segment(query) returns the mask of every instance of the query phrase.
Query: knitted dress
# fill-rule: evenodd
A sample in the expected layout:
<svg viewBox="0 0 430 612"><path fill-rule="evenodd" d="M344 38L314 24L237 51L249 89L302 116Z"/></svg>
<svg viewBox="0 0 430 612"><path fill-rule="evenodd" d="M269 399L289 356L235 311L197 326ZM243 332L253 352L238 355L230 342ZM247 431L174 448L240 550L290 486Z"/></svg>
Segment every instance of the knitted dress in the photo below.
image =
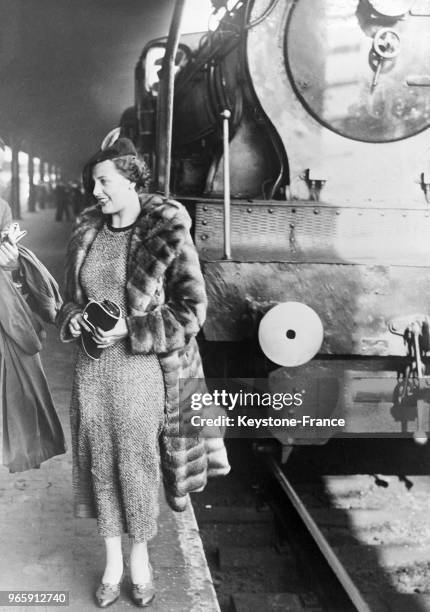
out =
<svg viewBox="0 0 430 612"><path fill-rule="evenodd" d="M158 509L159 463L158 437L164 421L164 381L158 358L155 354L135 355L130 353L128 339L126 338L103 350L100 360L90 359L79 346L72 394L71 415L73 458L73 480L76 503L75 514L80 517L89 516L83 509L82 501L92 496L95 503L94 511L90 516L97 516L99 533L104 537L116 536L125 531L137 541L146 541L155 535ZM127 257L132 227L117 229L105 225L96 236L81 270L81 282L87 298L97 300L108 299L117 303L125 315L127 311L126 296L126 275Z"/></svg>

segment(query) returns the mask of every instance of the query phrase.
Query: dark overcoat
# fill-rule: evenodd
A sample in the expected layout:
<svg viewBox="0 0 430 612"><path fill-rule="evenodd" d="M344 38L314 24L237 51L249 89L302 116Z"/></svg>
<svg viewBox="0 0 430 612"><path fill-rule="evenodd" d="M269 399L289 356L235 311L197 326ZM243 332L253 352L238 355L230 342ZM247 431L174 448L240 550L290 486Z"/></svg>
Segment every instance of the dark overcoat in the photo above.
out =
<svg viewBox="0 0 430 612"><path fill-rule="evenodd" d="M57 415L40 359L39 353L42 348L43 328L39 319L35 317L32 310L36 311L46 322L53 323L62 303L56 282L40 261L25 247L19 246L21 271L23 275L24 285L30 294L26 301L13 281L10 272L0 269L0 413L3 425L3 464L7 466L10 472L20 472L38 467L43 461L65 452L65 443L62 428Z"/></svg>
<svg viewBox="0 0 430 612"><path fill-rule="evenodd" d="M183 437L178 434L179 406L179 379L203 379L202 363L195 337L204 321L207 303L204 283L196 250L190 235L191 218L179 202L146 195L141 198L141 211L132 232L128 257L126 290L128 309L126 320L129 332L128 340L131 352L135 354L156 353L159 359L165 383L165 425L160 440L161 463L167 501L174 510L181 511L186 507L188 493L204 488L208 476L223 475L230 470L222 438L202 438L197 436ZM58 318L61 340L72 341L68 326L71 317L82 310L87 301L80 282L81 267L96 236L107 218L94 206L86 210L76 222L69 244L66 263L65 303Z"/></svg>

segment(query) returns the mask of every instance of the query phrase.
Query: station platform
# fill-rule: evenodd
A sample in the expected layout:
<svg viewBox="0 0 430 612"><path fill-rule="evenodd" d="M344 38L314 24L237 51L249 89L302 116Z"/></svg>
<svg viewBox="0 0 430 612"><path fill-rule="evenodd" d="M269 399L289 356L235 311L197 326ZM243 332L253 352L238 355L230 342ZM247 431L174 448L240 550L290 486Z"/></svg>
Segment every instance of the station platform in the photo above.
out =
<svg viewBox="0 0 430 612"><path fill-rule="evenodd" d="M95 519L74 519L71 476L72 468L69 417L68 413L73 371L73 347L59 342L55 328L47 328L47 338L42 355L42 359L56 407L66 436L68 452L46 462L38 469L11 475L6 468L0 467L0 591L69 591L69 604L66 609L74 612L98 609L93 595L102 574L104 561L104 547L102 539L97 535ZM169 509L160 490L160 508L159 531L149 547L155 577L156 599L147 609L156 612L218 612L219 608L191 503L183 513L175 513ZM19 225L29 231L23 243L35 252L59 282L63 279L65 250L72 222L55 222L55 212L52 208L32 213L25 213ZM129 599L130 579L127 567L120 597L110 610L130 610L136 608ZM0 610L50 610L51 606L0 606ZM123 536L125 560L129 549L128 536Z"/></svg>

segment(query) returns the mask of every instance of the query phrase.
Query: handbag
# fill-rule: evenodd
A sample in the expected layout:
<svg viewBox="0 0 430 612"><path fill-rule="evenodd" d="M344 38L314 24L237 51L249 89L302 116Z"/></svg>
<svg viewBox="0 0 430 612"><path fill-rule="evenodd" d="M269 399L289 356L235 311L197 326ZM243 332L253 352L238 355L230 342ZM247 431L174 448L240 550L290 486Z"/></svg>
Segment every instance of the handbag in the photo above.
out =
<svg viewBox="0 0 430 612"><path fill-rule="evenodd" d="M93 335L97 326L104 331L108 331L114 327L122 315L121 308L114 302L106 299L102 301L89 300L82 313L82 315L87 325L92 331L91 333L82 328L81 339L81 345L88 357L95 360L99 359L104 349L98 347Z"/></svg>

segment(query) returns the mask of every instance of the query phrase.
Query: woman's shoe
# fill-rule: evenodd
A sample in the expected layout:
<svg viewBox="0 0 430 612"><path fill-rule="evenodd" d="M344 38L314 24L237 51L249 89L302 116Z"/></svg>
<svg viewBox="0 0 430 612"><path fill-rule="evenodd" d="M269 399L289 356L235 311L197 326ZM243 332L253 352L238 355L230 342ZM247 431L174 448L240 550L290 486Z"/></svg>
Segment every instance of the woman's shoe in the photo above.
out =
<svg viewBox="0 0 430 612"><path fill-rule="evenodd" d="M149 570L150 576L148 582L144 584L136 584L132 583L131 599L134 604L139 607L146 607L151 603L155 596L155 587L153 581L153 574L152 567L149 563Z"/></svg>
<svg viewBox="0 0 430 612"><path fill-rule="evenodd" d="M123 577L122 575L119 584L112 584L100 582L95 593L95 598L98 606L102 608L106 608L117 601L120 595L120 588Z"/></svg>

